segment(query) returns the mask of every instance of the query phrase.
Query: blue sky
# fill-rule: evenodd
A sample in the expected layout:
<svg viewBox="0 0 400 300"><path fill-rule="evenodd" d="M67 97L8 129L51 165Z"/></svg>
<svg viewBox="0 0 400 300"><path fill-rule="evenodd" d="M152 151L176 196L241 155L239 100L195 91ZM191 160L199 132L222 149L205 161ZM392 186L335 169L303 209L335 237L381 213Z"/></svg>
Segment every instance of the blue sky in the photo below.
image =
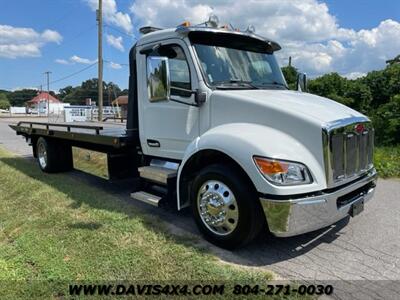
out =
<svg viewBox="0 0 400 300"><path fill-rule="evenodd" d="M122 88L127 88L128 80L128 54L137 34L137 28L142 25L174 26L186 19L196 22L203 20L212 12L220 16L221 21L231 22L243 29L250 22L255 25L257 32L273 38L281 43L283 51L277 55L284 64L288 56L292 56L296 66L314 76L327 72L336 71L351 78L361 76L370 70L383 67L385 59L400 53L400 23L400 2L396 0L369 1L363 0L328 0L324 1L310 0L299 0L287 1L283 0L249 1L244 4L240 1L222 0L218 1L172 0L168 2L160 0L103 0L105 4L104 57L106 61L104 69L104 80L116 82ZM0 0L3 5L0 11L0 89L12 89L24 87L37 87L45 82L44 72L48 70L52 72L51 81L59 79L87 67L97 59L97 30L94 10L97 0ZM51 85L52 89L57 90L68 85L79 85L83 80L97 76L97 68L94 66L81 73ZM107 35L112 37L107 42Z"/></svg>
<svg viewBox="0 0 400 300"><path fill-rule="evenodd" d="M393 0L350 0L328 0L324 1L328 6L331 13L336 16L341 26L357 30L375 28L382 20L389 19L400 20L400 5L399 1Z"/></svg>

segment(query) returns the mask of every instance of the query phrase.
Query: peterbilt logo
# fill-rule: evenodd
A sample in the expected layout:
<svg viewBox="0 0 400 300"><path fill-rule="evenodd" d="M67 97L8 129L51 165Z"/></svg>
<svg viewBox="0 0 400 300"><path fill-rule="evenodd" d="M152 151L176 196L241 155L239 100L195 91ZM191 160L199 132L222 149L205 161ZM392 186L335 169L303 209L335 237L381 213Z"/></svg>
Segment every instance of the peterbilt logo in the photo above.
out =
<svg viewBox="0 0 400 300"><path fill-rule="evenodd" d="M359 133L359 134L364 132L365 128L365 127L364 125L360 123L360 124L355 125L355 126L354 128L357 133Z"/></svg>

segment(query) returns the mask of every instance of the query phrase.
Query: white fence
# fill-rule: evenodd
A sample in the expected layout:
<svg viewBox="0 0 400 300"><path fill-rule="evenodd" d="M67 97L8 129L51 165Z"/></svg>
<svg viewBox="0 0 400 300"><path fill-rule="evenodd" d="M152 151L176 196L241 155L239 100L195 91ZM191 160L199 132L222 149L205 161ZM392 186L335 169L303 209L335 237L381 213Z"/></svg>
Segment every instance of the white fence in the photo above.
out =
<svg viewBox="0 0 400 300"><path fill-rule="evenodd" d="M96 121L98 118L98 107L92 106L82 106L72 105L64 107L64 118L65 122L75 122ZM103 118L112 117L117 116L120 108L115 107L107 106L103 108Z"/></svg>
<svg viewBox="0 0 400 300"><path fill-rule="evenodd" d="M27 112L26 107L10 107L10 114L26 114Z"/></svg>

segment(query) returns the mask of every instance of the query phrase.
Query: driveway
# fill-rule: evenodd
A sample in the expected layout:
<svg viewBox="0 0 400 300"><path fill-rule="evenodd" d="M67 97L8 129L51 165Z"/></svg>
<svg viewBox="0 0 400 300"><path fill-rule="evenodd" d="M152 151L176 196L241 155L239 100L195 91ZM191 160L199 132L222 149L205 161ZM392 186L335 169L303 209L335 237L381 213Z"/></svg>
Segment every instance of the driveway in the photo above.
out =
<svg viewBox="0 0 400 300"><path fill-rule="evenodd" d="M245 248L232 252L223 250L206 243L201 238L199 243L204 244L218 257L224 262L254 268L265 268L273 271L283 280L298 280L304 282L314 282L318 280L333 284L336 290L343 291L342 295L352 294L351 298L360 299L400 299L400 180L395 179L385 180L379 179L375 197L367 203L364 212L355 218L343 220L332 226L319 231L295 237L278 239L265 236L261 237L254 243ZM116 188L107 183L107 191L111 190L140 208L146 213L159 215L176 234L188 234L199 235L188 211L177 213L151 207L131 201L128 196L130 187L121 185ZM20 155L31 156L31 149L25 143L23 139L15 134L7 125L10 121L0 118L0 145ZM78 176L89 183L97 185L101 188L105 188L104 181L74 170L70 176Z"/></svg>

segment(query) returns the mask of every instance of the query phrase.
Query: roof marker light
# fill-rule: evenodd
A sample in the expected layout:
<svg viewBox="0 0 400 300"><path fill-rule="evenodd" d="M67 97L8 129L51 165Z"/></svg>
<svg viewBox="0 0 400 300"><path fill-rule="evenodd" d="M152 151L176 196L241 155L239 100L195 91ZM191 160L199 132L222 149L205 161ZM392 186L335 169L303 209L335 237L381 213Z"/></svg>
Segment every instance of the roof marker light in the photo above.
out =
<svg viewBox="0 0 400 300"><path fill-rule="evenodd" d="M188 21L184 21L183 23L178 26L186 27L190 27L191 25L192 24Z"/></svg>

